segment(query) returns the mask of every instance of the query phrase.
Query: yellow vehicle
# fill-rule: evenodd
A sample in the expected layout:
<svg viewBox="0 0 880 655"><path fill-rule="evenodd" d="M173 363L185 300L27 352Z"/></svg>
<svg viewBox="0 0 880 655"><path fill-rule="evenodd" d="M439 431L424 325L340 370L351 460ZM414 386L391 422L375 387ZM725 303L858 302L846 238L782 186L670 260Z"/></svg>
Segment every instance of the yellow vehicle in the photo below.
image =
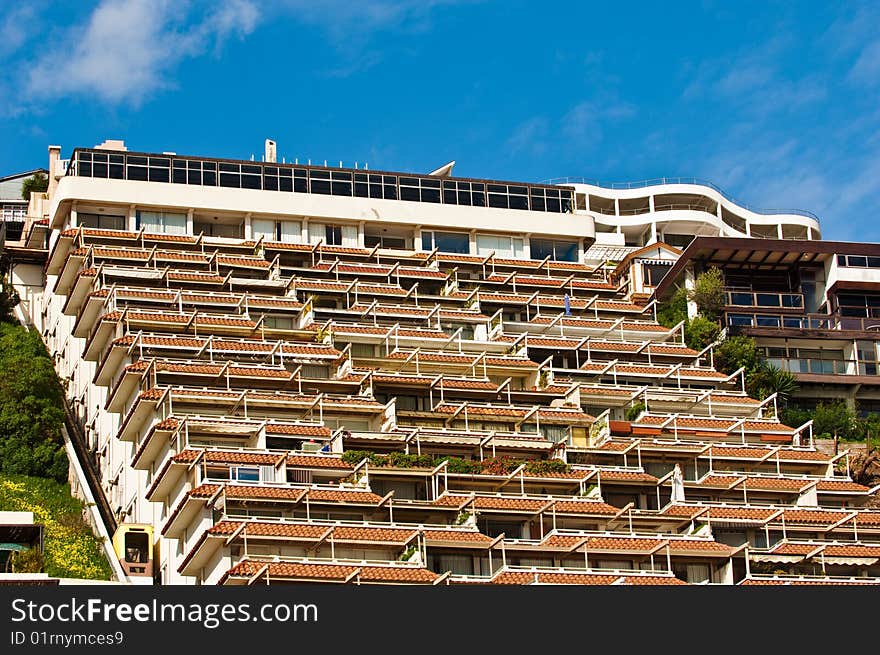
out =
<svg viewBox="0 0 880 655"><path fill-rule="evenodd" d="M153 575L154 550L153 527L146 524L123 523L119 525L113 537L113 544L114 550L125 573L136 582L152 581Z"/></svg>

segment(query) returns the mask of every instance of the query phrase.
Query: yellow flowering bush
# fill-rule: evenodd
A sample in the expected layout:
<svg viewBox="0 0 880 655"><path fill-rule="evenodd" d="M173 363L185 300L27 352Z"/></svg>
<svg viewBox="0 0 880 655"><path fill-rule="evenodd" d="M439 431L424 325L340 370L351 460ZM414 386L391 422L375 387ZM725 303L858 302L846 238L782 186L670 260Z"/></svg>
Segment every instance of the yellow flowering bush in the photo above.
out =
<svg viewBox="0 0 880 655"><path fill-rule="evenodd" d="M82 518L84 503L70 495L69 486L50 479L11 474L0 474L0 511L33 511L35 522L45 525L44 541L45 571L49 576L92 579L109 579L111 574L110 566L103 553L102 545Z"/></svg>

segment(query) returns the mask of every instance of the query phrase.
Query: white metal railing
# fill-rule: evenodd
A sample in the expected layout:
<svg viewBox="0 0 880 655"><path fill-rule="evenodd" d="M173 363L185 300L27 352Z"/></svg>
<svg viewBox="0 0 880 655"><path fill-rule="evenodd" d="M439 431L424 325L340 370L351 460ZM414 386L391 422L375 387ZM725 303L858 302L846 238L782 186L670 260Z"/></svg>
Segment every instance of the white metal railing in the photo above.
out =
<svg viewBox="0 0 880 655"><path fill-rule="evenodd" d="M552 178L543 182L545 184L584 184L601 188L621 190L645 188L655 186L682 184L696 185L707 187L717 192L730 202L757 214L772 215L789 214L807 217L819 221L818 216L808 210L790 209L759 209L749 204L735 199L716 184L708 180L694 177L668 177L648 179L639 181L621 182L609 182L575 176Z"/></svg>

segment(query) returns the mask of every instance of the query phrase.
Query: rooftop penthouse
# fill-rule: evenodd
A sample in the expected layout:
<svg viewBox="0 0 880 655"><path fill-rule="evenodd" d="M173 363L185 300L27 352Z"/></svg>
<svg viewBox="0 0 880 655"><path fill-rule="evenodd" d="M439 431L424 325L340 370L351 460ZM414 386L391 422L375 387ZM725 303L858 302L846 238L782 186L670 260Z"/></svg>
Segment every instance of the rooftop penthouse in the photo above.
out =
<svg viewBox="0 0 880 655"><path fill-rule="evenodd" d="M714 369L711 347L699 352L685 346L683 328L658 325L652 293L682 253L665 243L630 249L617 260L591 261L595 215L580 203L577 187L451 178L448 168L430 176L130 152L116 145L78 150L61 165L59 148L50 149L51 185L45 197L32 197L30 233L48 237L12 253L11 277L24 292L26 315L43 336L66 386L83 458L111 512L108 530L143 542L135 562L118 550L129 581L145 583L248 584L315 582L366 584L636 584L874 583L880 576L880 512L874 509L877 489L851 480L847 452L831 456L815 448L811 425L780 424L774 398L748 398L741 370L729 375Z"/></svg>

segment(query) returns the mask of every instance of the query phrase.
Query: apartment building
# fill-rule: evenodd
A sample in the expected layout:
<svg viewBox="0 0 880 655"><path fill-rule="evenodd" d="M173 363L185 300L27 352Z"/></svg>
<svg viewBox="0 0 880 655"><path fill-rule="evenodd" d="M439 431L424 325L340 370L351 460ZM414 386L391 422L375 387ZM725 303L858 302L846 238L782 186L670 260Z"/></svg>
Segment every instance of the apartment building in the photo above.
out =
<svg viewBox="0 0 880 655"><path fill-rule="evenodd" d="M11 264L13 281L41 279L25 308L64 378L85 460L112 512L118 552L129 582L207 584L310 582L369 584L718 584L875 583L880 581L880 512L869 508L877 491L850 480L847 453L830 456L813 448L811 427L779 424L771 399L748 398L739 372L727 376L712 368L710 355L684 346L682 326L659 326L650 293L681 260L677 248L650 244L612 261L593 262L589 254L598 241L597 214L577 186L453 178L449 166L428 175L277 163L270 147L262 162L131 152L119 141L94 148L77 148L65 160L50 146L50 187L45 197L33 198L25 242L33 230L48 232L48 251L24 245ZM818 239L818 222L804 234Z"/></svg>
<svg viewBox="0 0 880 655"><path fill-rule="evenodd" d="M800 386L796 403L809 409L822 400L843 399L863 413L880 411L880 371L878 367L880 329L880 248L879 244L817 241L698 237L686 249L657 289L658 297L668 296L677 284L684 284L709 267L716 266L724 273L726 292L723 320L730 334L744 334L755 338L765 360L794 374Z"/></svg>
<svg viewBox="0 0 880 655"><path fill-rule="evenodd" d="M47 174L46 169L37 169L0 177L0 212L2 212L2 235L1 244L7 241L12 242L17 242L21 240L25 224L25 218L28 207L28 201L22 198L22 186L25 180L37 174Z"/></svg>

